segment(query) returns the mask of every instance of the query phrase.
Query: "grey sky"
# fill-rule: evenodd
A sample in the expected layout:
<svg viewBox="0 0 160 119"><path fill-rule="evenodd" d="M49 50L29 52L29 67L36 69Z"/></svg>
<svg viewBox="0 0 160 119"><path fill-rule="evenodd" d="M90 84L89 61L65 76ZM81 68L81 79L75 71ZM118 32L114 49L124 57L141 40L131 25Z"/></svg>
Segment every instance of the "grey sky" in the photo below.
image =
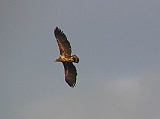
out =
<svg viewBox="0 0 160 119"><path fill-rule="evenodd" d="M38 0L0 0L0 37L0 72L1 76L0 81L0 118L5 119L55 119L59 118L72 119L106 119L155 119L159 119L160 115L160 64L160 17L159 13L160 9L160 1L156 0L91 0L83 0L79 1L69 0L44 0L46 1ZM73 54L76 54L80 59L80 63L76 64L78 72L78 80L75 88L71 88L64 82L64 70L62 64L53 62L59 56L59 52L57 44L53 35L53 30L56 26L60 27L67 36L72 46Z"/></svg>

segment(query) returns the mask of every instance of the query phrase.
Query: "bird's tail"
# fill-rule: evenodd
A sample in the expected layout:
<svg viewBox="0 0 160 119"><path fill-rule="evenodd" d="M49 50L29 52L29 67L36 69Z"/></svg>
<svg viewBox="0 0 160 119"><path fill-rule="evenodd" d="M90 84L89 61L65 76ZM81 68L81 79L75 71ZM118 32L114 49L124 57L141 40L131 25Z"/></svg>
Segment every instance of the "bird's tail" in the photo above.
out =
<svg viewBox="0 0 160 119"><path fill-rule="evenodd" d="M75 55L72 55L73 59L74 57L74 62L77 63L79 62L79 58Z"/></svg>

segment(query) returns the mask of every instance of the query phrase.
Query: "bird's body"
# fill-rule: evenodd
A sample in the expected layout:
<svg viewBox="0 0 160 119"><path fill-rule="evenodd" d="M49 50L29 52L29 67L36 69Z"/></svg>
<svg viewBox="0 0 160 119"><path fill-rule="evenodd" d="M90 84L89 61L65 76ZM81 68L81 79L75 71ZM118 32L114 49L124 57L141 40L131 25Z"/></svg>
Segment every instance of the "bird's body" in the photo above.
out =
<svg viewBox="0 0 160 119"><path fill-rule="evenodd" d="M73 62L78 63L79 62L79 58L75 55L70 56L60 55L60 57L54 61L57 62Z"/></svg>
<svg viewBox="0 0 160 119"><path fill-rule="evenodd" d="M78 63L79 61L79 59L76 55L72 55L71 57L71 47L69 41L68 41L66 36L57 26L54 31L54 34L56 38L56 40L58 44L60 52L60 57L54 61L57 62L62 62L64 67L65 75L65 79L68 84L70 87L74 87L76 83L76 79L77 73L76 67L74 66L72 62Z"/></svg>

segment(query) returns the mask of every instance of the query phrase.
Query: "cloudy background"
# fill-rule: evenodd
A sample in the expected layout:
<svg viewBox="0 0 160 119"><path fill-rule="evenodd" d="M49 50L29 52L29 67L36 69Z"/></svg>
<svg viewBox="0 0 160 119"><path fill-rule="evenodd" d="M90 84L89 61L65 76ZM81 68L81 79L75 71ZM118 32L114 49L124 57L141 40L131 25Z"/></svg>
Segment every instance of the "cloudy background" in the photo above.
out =
<svg viewBox="0 0 160 119"><path fill-rule="evenodd" d="M76 0L17 0L1 0L0 3L0 88L0 118L5 119L92 119L159 119L160 115L160 26L160 1L156 0ZM71 88L64 82L64 74L62 64L53 62L59 56L59 52L57 44L53 35L53 30L56 26L60 27L67 36L72 46L73 54L79 55L80 63L76 64L78 72L78 80L75 88Z"/></svg>

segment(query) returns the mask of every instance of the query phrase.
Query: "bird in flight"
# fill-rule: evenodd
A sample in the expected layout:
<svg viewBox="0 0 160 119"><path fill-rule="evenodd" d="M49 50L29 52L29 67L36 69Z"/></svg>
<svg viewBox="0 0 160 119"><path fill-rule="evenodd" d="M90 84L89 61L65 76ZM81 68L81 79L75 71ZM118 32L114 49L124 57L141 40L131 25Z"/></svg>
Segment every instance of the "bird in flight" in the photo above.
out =
<svg viewBox="0 0 160 119"><path fill-rule="evenodd" d="M79 59L76 55L72 55L71 57L71 46L66 36L60 28L56 27L54 30L54 34L58 45L59 47L60 54L59 58L54 61L57 62L62 62L64 67L65 76L65 80L68 84L69 86L73 88L75 86L76 82L77 71L75 65L74 67L73 62L76 63L80 62L79 61Z"/></svg>

